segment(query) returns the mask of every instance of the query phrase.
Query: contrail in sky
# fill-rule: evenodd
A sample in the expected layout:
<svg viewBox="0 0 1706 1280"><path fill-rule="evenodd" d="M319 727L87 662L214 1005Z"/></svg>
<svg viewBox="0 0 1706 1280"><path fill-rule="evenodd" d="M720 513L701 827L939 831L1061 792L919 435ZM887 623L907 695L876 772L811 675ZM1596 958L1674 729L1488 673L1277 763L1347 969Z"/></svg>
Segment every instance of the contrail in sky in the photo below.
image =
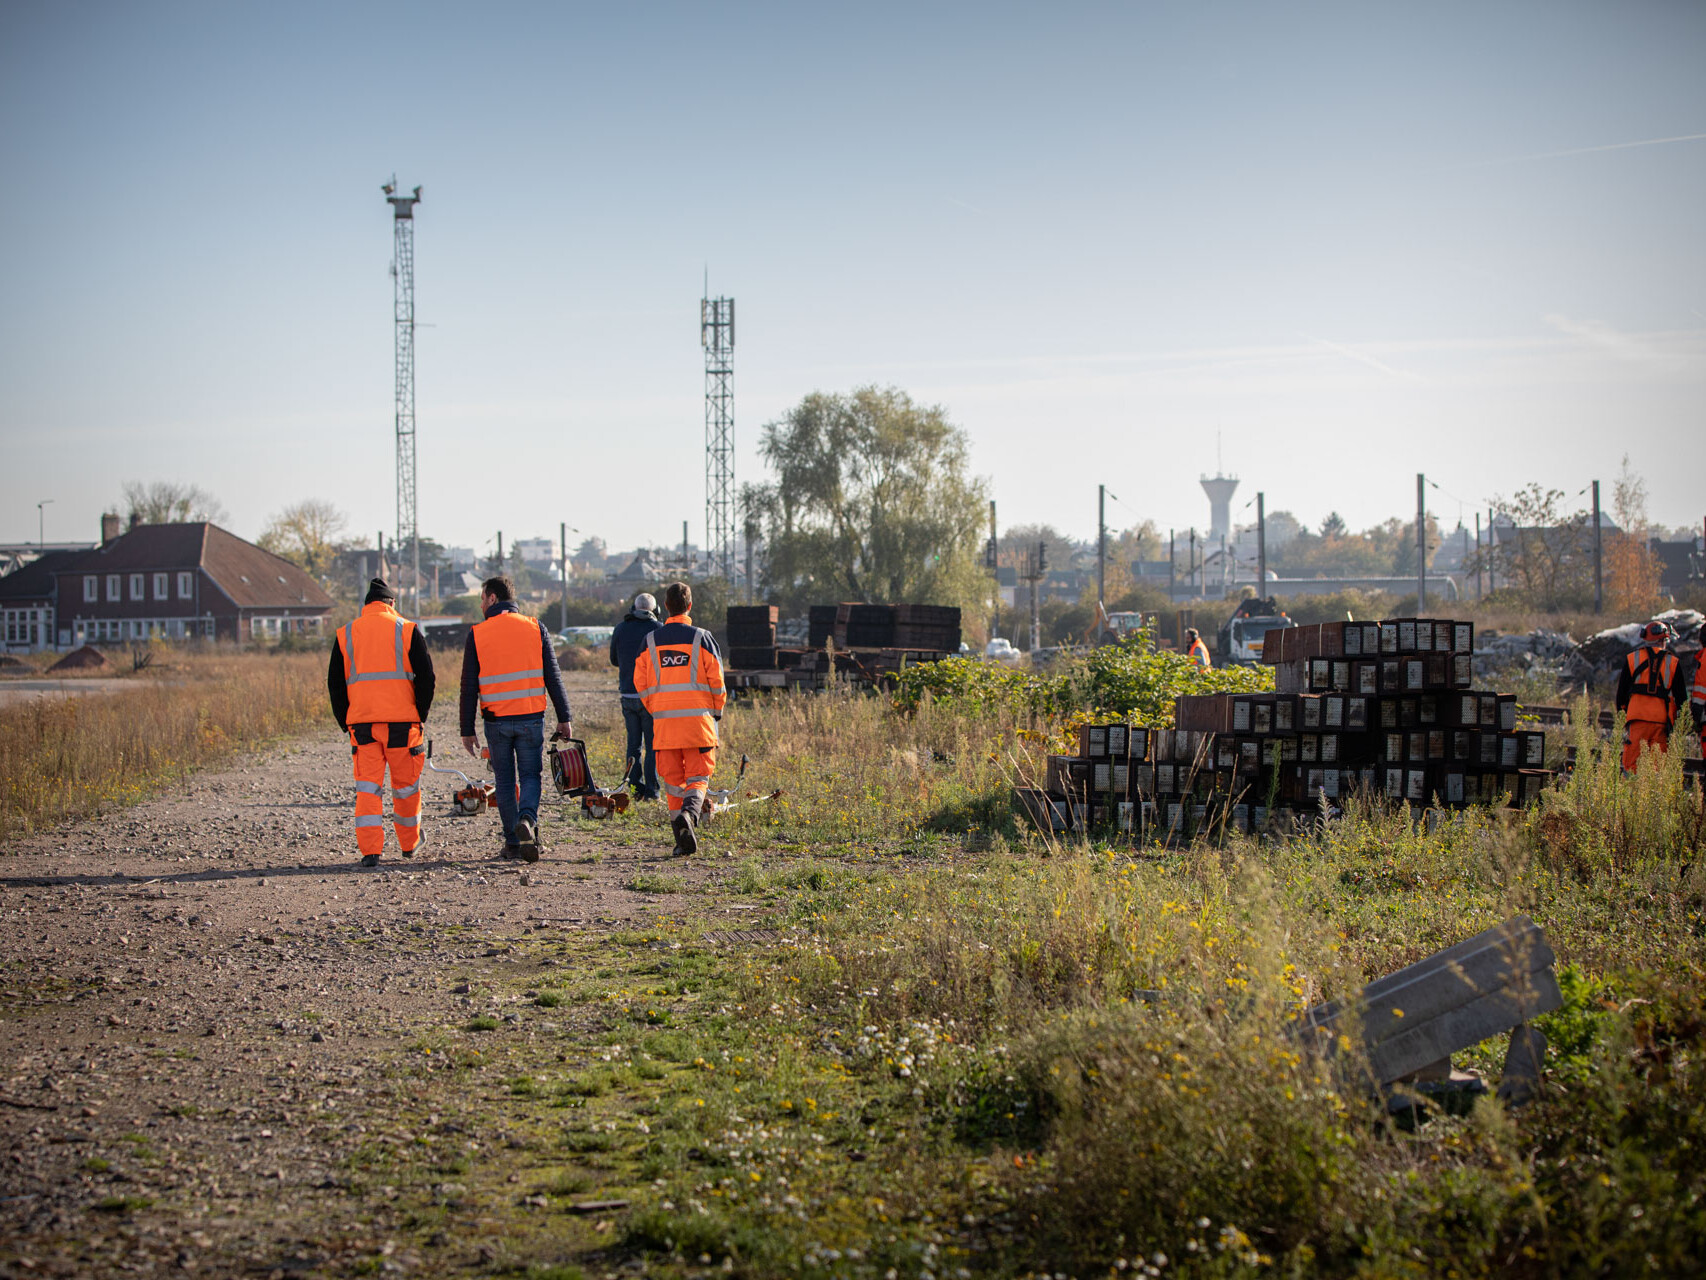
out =
<svg viewBox="0 0 1706 1280"><path fill-rule="evenodd" d="M1361 352L1346 346L1323 338L1306 335L1308 340L1348 359L1364 365L1392 378L1402 380L1422 380L1419 375L1397 369Z"/></svg>
<svg viewBox="0 0 1706 1280"><path fill-rule="evenodd" d="M1501 158L1478 162L1484 165L1564 157L1610 151L1648 147L1668 144L1706 140L1706 133L1692 134L1623 142Z"/></svg>

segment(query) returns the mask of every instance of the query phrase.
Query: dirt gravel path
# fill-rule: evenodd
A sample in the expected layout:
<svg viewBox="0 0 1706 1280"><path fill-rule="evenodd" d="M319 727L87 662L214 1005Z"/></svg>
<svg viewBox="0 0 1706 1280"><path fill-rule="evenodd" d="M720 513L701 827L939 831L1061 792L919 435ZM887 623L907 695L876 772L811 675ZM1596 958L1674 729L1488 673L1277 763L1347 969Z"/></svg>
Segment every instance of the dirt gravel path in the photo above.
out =
<svg viewBox="0 0 1706 1280"><path fill-rule="evenodd" d="M473 1246L426 1260L386 1248L386 1190L347 1196L347 1155L362 1143L453 1142L469 1153L502 1141L502 1120L479 1111L408 1118L392 1063L410 1041L482 1014L531 1034L573 1035L556 1011L523 1004L500 978L505 964L537 964L528 941L587 939L693 909L681 895L661 899L626 887L639 871L668 863L667 827L656 805L621 820L634 840L593 839L577 811L548 801L542 824L546 856L532 867L499 860L496 816L448 817L453 778L426 774L426 848L402 862L389 841L381 868L359 869L352 836L349 749L330 731L184 784L181 792L99 820L10 843L0 863L0 1275L215 1274L341 1274L353 1258L377 1259L380 1272L440 1273L481 1260ZM457 743L453 708L438 708L427 728L440 745ZM675 860L667 870L702 888L718 869ZM579 722L605 720L576 692Z"/></svg>

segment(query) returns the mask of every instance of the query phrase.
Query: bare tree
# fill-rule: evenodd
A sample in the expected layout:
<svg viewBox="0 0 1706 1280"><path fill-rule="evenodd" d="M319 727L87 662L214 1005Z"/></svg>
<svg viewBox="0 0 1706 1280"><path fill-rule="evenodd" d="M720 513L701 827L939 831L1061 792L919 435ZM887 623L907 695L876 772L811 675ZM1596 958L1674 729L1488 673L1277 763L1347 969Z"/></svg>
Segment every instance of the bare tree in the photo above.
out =
<svg viewBox="0 0 1706 1280"><path fill-rule="evenodd" d="M341 545L339 538L347 526L347 516L330 502L318 499L306 499L284 509L273 516L258 540L261 547L295 563L313 575L322 575L328 568Z"/></svg>
<svg viewBox="0 0 1706 1280"><path fill-rule="evenodd" d="M228 512L213 495L196 485L181 481L158 480L151 482L129 481L122 486L123 503L132 519L147 524L205 522L219 523L228 519Z"/></svg>
<svg viewBox="0 0 1706 1280"><path fill-rule="evenodd" d="M1507 499L1495 498L1493 504L1511 523L1495 525L1495 541L1477 557L1486 561L1506 583L1537 607L1552 609L1579 604L1592 590L1592 542L1590 518L1586 511L1565 512L1563 491L1530 483Z"/></svg>

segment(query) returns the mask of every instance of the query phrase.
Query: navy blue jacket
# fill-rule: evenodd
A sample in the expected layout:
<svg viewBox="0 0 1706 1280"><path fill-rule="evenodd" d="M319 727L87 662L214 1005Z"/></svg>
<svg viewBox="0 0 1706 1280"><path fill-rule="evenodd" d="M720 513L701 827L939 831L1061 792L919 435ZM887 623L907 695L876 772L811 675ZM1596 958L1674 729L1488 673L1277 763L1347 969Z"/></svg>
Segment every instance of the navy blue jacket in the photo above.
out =
<svg viewBox="0 0 1706 1280"><path fill-rule="evenodd" d="M609 648L610 663L618 668L620 693L623 698L638 699L633 679L634 667L638 657L645 649L648 635L658 630L662 625L652 614L630 611L614 629Z"/></svg>
<svg viewBox="0 0 1706 1280"><path fill-rule="evenodd" d="M471 629L466 641L461 677L460 698L460 715L461 737L472 737L475 732L475 709L480 709L482 718L488 720L496 718L490 710L479 708L479 669L475 638ZM544 625L539 623L545 689L560 723L571 720L569 705L551 638ZM495 603L485 614L488 619L501 612L520 612L513 601ZM543 718L543 712L536 712L508 718Z"/></svg>

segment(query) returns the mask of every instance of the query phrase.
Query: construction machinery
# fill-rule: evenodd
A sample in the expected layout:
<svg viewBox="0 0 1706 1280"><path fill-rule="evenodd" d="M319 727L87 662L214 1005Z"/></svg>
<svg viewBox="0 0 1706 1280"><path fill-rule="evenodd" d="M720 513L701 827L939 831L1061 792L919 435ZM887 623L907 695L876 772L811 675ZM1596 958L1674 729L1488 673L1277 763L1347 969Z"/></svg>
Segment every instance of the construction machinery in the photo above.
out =
<svg viewBox="0 0 1706 1280"><path fill-rule="evenodd" d="M1262 662L1265 637L1269 631L1291 628L1297 625L1280 609L1275 598L1250 597L1240 602L1237 609L1220 628L1216 647L1218 659L1224 664L1252 665Z"/></svg>
<svg viewBox="0 0 1706 1280"><path fill-rule="evenodd" d="M464 773L454 768L442 768L433 762L433 742L429 739L426 746L426 767L433 772L452 775L462 780L464 786L452 794L452 816L475 816L485 811L495 803L495 788L491 783L475 782Z"/></svg>
<svg viewBox="0 0 1706 1280"><path fill-rule="evenodd" d="M596 783L592 776L583 740L554 736L548 751L553 782L558 794L566 798L579 798L586 817L603 820L628 810L630 803L626 782L619 788L603 788Z"/></svg>
<svg viewBox="0 0 1706 1280"><path fill-rule="evenodd" d="M706 797L708 806L701 817L701 822L705 822L716 815L742 805L761 803L779 798L783 794L780 789L761 794L749 794L743 799L738 800L732 799L738 789L750 762L750 757L743 752L741 758L735 786L724 789L707 790Z"/></svg>

